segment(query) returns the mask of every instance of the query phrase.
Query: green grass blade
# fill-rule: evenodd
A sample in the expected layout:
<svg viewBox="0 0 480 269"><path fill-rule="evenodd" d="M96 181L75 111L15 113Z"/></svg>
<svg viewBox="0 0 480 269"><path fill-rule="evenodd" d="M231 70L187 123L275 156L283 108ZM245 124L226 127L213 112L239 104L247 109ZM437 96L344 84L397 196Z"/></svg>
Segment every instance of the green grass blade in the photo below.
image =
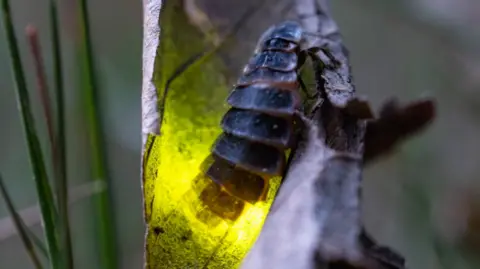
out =
<svg viewBox="0 0 480 269"><path fill-rule="evenodd" d="M22 225L23 225L33 243L44 257L48 259L48 251L45 245L41 239L34 234L25 224L23 221L22 221ZM22 219L20 217L20 220L22 220Z"/></svg>
<svg viewBox="0 0 480 269"><path fill-rule="evenodd" d="M0 175L0 191L3 196L8 210L16 227L18 232L27 252L31 259L36 269L41 269L42 267L41 263L36 253L25 226L24 226L22 221L15 208L14 207L13 202L8 193L1 174Z"/></svg>
<svg viewBox="0 0 480 269"><path fill-rule="evenodd" d="M30 161L33 171L34 178L41 211L44 225L45 235L48 247L50 261L53 268L57 268L58 255L59 251L58 247L56 227L55 228L56 211L52 193L50 188L39 141L36 133L34 119L30 107L30 103L24 75L17 43L11 18L11 12L8 0L1 0L2 15L3 19L3 24L9 49L17 97L17 101L19 107L28 148Z"/></svg>
<svg viewBox="0 0 480 269"><path fill-rule="evenodd" d="M56 92L61 91L57 96L57 115L61 115L58 120L57 126L61 129L55 135L54 121L45 71L38 34L36 27L29 25L26 29L27 38L33 59L35 72L37 79L37 87L44 113L44 117L47 125L54 173L55 190L60 217L57 221L61 237L61 244L60 248L63 252L61 257L63 258L62 263L64 268L73 268L73 260L67 202L67 186L66 173L65 138L63 130L64 126L63 121L63 90L61 86L59 87L63 82L61 70L61 66L58 59L59 55L58 46L54 46L54 72L56 84ZM58 29L52 31L54 37L51 39L58 39ZM51 40L54 44L59 41Z"/></svg>
<svg viewBox="0 0 480 269"><path fill-rule="evenodd" d="M52 113L51 109L49 91L48 89L46 76L43 63L37 29L34 26L30 25L26 29L26 33L28 42L30 46L30 50L33 58L35 72L36 72L38 92L40 97L41 105L42 105L47 127L53 164L55 173L55 178L58 178L57 172L58 170L58 165L57 160L58 158L56 141L54 135L54 130ZM34 238L31 239L35 242Z"/></svg>
<svg viewBox="0 0 480 269"><path fill-rule="evenodd" d="M86 86L85 92L86 112L90 142L91 156L93 179L104 182L106 186L110 185L107 177L106 164L101 132L100 117L97 106L97 96L98 86L95 74L93 51L91 41L90 28L88 20L88 6L86 0L80 0L80 24L82 32L82 56ZM101 262L101 268L108 269L118 268L117 263L115 229L113 218L113 208L110 201L109 188L105 191L97 195L98 236L99 242Z"/></svg>
<svg viewBox="0 0 480 269"><path fill-rule="evenodd" d="M52 48L54 71L54 79L55 99L57 116L56 125L57 131L56 135L55 160L56 168L55 184L61 227L61 245L64 252L64 256L65 268L74 268L73 255L68 210L68 196L66 150L65 119L63 79L61 56L61 49L59 33L58 19L57 2L54 0L50 0L49 6L51 35Z"/></svg>

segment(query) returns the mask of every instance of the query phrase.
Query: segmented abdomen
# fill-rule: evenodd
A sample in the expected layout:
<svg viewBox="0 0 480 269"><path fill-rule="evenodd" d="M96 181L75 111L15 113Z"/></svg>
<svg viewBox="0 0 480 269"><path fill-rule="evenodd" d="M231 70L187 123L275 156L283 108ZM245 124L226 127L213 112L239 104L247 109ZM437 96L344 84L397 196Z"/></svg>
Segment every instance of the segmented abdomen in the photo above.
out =
<svg viewBox="0 0 480 269"><path fill-rule="evenodd" d="M212 149L213 162L206 172L207 176L232 195L246 202L254 203L265 198L269 178L281 175L285 166L285 150L291 147L294 132L293 125L293 116L301 103L298 88L299 47L302 36L302 30L299 24L295 22L285 22L267 30L260 39L254 55L244 69L242 74L227 100L231 107L222 119L221 125L223 132L218 138ZM228 218L224 212L215 212ZM211 207L212 211L221 211Z"/></svg>

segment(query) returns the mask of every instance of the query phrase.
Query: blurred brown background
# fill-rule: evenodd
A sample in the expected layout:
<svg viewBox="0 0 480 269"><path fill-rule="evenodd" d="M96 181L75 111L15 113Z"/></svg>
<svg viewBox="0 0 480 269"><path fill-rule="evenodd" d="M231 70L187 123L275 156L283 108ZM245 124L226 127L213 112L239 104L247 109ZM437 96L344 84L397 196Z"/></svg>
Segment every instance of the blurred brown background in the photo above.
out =
<svg viewBox="0 0 480 269"><path fill-rule="evenodd" d="M351 54L355 82L360 93L367 95L376 108L389 96L398 96L402 102L426 95L435 96L438 106L438 118L428 130L405 144L392 156L374 164L365 170L364 215L367 228L380 241L394 247L406 256L410 268L480 268L480 201L478 197L480 166L480 123L480 2L473 0L412 0L394 1L372 0L337 0L332 3L333 11ZM142 2L129 0L98 0L89 2L97 69L100 76L102 116L107 136L108 161L113 185L116 224L122 268L142 268L143 226L139 172L141 140L140 134L141 51L142 47ZM19 210L35 206L36 196L13 89L6 45L2 35L0 42L0 168ZM75 61L78 36L76 21L77 0L60 1L64 66L66 71L69 162L70 186L81 186L89 181L86 132L81 99L82 90L78 85L78 69ZM34 88L31 63L23 32L26 25L30 22L39 28L47 67L51 67L47 9L47 1L11 0L16 28L30 88ZM87 196L71 204L76 268L98 268L93 229L91 197ZM0 208L0 267L10 269L33 268L18 237L1 228L8 215L2 201ZM36 93L32 92L35 113L41 113ZM44 124L38 120L39 131L46 133ZM232 6L248 2L228 0ZM37 224L33 229L38 233L41 227ZM242 66L243 62L235 62L234 66ZM265 12L272 11L275 7L271 6ZM44 135L42 142L48 141Z"/></svg>

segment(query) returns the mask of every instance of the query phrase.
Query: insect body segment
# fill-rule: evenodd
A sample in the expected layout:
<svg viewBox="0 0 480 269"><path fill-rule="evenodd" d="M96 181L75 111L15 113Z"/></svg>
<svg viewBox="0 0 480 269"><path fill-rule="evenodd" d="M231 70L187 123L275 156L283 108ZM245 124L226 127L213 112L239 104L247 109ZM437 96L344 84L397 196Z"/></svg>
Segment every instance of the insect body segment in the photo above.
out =
<svg viewBox="0 0 480 269"><path fill-rule="evenodd" d="M263 200L268 188L268 180L272 177L282 175L286 166L285 150L291 148L294 135L294 116L301 106L301 98L299 92L298 71L301 59L300 54L300 44L302 36L302 29L300 25L294 22L285 22L269 29L261 38L255 50L256 54L250 59L227 101L231 107L222 119L221 125L224 133L220 135L212 149L213 162L208 169L206 173L209 178L218 184L227 192L245 202L253 203Z"/></svg>
<svg viewBox="0 0 480 269"><path fill-rule="evenodd" d="M292 133L291 131L292 127L290 122L285 118L254 111L233 108L227 112L222 121L222 127L225 132L240 137L267 144L275 147L282 148L288 147Z"/></svg>
<svg viewBox="0 0 480 269"><path fill-rule="evenodd" d="M280 71L284 72L293 71L296 69L298 60L297 54L292 52L272 51L263 51L252 58L250 62L246 67L243 72L247 74L256 69L261 68L266 68L271 69L276 71Z"/></svg>
<svg viewBox="0 0 480 269"><path fill-rule="evenodd" d="M255 54L265 50L273 50L292 51L297 49L303 37L303 30L301 26L296 22L292 21L287 21L276 26L269 28L262 36L259 41L255 50Z"/></svg>
<svg viewBox="0 0 480 269"><path fill-rule="evenodd" d="M229 105L236 108L257 111L272 115L284 116L293 115L296 109L300 104L300 97L298 91L287 90L271 87L253 85L251 86L237 88L231 93L227 100Z"/></svg>
<svg viewBox="0 0 480 269"><path fill-rule="evenodd" d="M285 161L285 157L282 151L272 146L257 142L252 141L248 139L238 137L228 133L224 133L218 138L214 148L213 153L227 161L236 165L236 166L261 175L263 174L272 175L279 175L283 166Z"/></svg>

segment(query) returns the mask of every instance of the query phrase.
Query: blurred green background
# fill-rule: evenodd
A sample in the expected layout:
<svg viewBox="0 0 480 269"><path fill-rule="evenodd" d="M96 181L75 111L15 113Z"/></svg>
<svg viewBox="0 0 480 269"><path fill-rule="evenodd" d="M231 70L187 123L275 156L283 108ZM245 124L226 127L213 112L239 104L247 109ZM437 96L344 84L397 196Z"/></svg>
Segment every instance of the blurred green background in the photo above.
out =
<svg viewBox="0 0 480 269"><path fill-rule="evenodd" d="M437 98L438 118L428 130L405 144L392 156L376 163L366 169L364 185L364 215L367 228L380 242L391 245L405 255L410 268L480 268L480 201L478 197L480 166L480 123L480 2L473 0L411 0L395 1L373 0L336 0L331 6L351 54L355 82L360 93L368 96L376 109L388 97L397 96L404 102L427 95ZM93 40L100 83L100 101L115 208L115 215L119 254L122 268L142 268L144 234L140 183L141 113L142 2L129 0L89 0ZM2 32L0 42L0 168L18 209L30 209L36 205L36 196L14 94L6 45ZM71 188L89 186L88 155L84 113L77 60L79 35L77 20L77 0L60 1L62 49L66 78L66 94L69 180ZM17 34L30 89L36 89L31 58L25 42L24 29L29 22L39 28L48 73L51 69L47 1L11 0ZM92 193L86 195L72 202L70 212L73 225L73 238L77 268L99 268L92 216ZM20 240L8 224L8 214L2 200L0 204L0 269L33 268ZM37 123L43 145L47 142L46 129L39 116ZM34 113L42 114L36 91L31 91ZM32 227L35 232L40 233L38 220ZM242 4L239 0L228 0L235 4Z"/></svg>

